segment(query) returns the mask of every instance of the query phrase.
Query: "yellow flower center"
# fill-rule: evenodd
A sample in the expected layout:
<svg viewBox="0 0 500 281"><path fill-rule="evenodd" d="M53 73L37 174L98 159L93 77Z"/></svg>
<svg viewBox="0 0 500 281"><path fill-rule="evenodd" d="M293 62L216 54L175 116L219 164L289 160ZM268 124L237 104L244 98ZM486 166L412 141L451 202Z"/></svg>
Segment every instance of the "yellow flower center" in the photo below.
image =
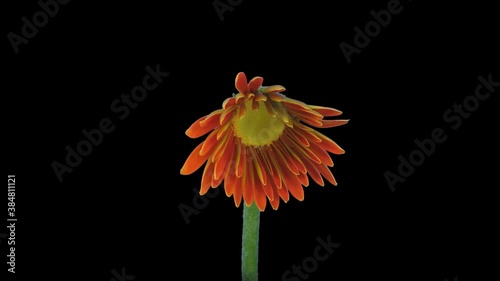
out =
<svg viewBox="0 0 500 281"><path fill-rule="evenodd" d="M275 115L274 116L269 113L264 103L270 101L258 101L259 107L253 111L252 106L252 100L246 100L245 103L246 112L240 119L237 115L233 120L233 123L235 131L235 135L240 138L243 144L249 146L260 146L269 145L280 137L285 127L285 125L282 120Z"/></svg>

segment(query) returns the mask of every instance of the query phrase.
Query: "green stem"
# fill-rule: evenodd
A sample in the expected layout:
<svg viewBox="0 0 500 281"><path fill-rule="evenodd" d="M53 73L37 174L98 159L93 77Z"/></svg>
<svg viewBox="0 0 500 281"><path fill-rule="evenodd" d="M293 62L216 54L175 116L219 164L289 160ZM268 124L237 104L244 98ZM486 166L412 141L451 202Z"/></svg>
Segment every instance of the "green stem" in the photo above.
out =
<svg viewBox="0 0 500 281"><path fill-rule="evenodd" d="M244 203L243 212L243 220L242 243L242 281L258 281L258 251L259 233L260 215L260 211L254 203L248 208Z"/></svg>

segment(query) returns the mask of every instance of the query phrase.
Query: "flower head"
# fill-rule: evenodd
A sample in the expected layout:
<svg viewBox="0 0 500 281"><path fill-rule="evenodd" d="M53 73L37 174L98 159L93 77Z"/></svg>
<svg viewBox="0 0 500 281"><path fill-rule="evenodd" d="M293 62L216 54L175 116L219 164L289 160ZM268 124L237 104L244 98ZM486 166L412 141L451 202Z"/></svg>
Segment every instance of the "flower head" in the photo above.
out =
<svg viewBox="0 0 500 281"><path fill-rule="evenodd" d="M198 138L210 132L206 139L194 149L181 169L181 174L187 175L196 171L206 162L202 176L200 194L204 194L211 188L216 188L224 181L225 192L228 197L233 196L237 208L241 203L242 198L248 207L254 202L261 211L264 211L268 199L273 209L277 210L281 198L286 203L291 195L302 202L304 198L303 186L308 186L309 182L308 174L318 185L324 186L323 178L335 186L337 183L329 168L333 166L333 162L328 152L335 154L343 154L344 150L331 139L310 127L327 128L346 124L349 120L323 120L324 117L341 115L341 111L328 107L309 105L281 94L286 89L280 85L262 86L263 77L255 77L248 82L244 73L240 72L236 77L235 85L238 93L223 101L222 108L200 118L187 129L186 135L192 138Z"/></svg>

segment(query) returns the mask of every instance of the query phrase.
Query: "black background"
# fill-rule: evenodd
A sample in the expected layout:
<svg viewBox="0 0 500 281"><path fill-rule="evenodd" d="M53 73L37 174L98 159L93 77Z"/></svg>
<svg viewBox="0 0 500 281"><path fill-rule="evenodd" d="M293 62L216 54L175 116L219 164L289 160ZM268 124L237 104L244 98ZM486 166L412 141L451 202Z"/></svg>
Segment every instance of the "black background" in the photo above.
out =
<svg viewBox="0 0 500 281"><path fill-rule="evenodd" d="M354 26L362 28L373 19L369 11L386 9L388 1L337 1L328 4L317 1L244 1L220 19L211 1L123 1L112 4L76 0L62 6L55 17L15 53L6 35L10 32L21 34L22 16L29 18L40 9L36 1L15 2L3 8L4 48L3 97L6 114L3 138L8 173L17 175L16 276L17 280L32 280L32 276L54 280L111 280L113 268L135 276L135 280L190 280L240 280L241 210L222 191L186 224L178 205L193 206L193 188L199 188L202 170L186 177L178 173L187 156L202 139L190 140L183 132L197 119L220 107L224 99L234 93L234 77L242 70L250 77L263 76L265 85L283 84L289 97L342 110L351 123L341 127L321 130L344 148L347 154L333 157L338 186L306 186L304 202L292 199L275 211L268 207L261 217L260 246L260 280L281 280L284 272L313 254L318 236L342 244L307 280L453 280L480 280L492 274L494 267L489 255L497 253L493 249L497 202L493 195L498 186L497 90L454 131L443 119L443 113L475 92L479 75L500 81L497 13L492 5L464 3L439 4L429 1L401 1L402 11L348 63L338 45L343 42L353 45ZM84 138L81 131L97 128L102 118L111 118L116 127L60 184L50 164L54 161L64 163L66 145L74 147ZM384 171L397 172L399 154L405 157L416 148L414 140L428 138L438 126L446 132L447 138L393 193L384 178ZM124 121L109 109L112 102L141 83L147 66L171 73ZM1 239L2 262L7 254L7 240Z"/></svg>

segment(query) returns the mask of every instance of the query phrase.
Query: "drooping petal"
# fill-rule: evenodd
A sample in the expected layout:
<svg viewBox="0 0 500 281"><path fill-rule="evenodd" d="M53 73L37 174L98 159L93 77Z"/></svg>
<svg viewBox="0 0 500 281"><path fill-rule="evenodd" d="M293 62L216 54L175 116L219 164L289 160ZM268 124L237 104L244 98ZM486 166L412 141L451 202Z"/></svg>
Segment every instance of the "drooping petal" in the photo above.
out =
<svg viewBox="0 0 500 281"><path fill-rule="evenodd" d="M332 153L337 154L344 154L345 152L338 144L326 136L319 132L315 131L311 132L318 137L321 141L317 144L326 150Z"/></svg>
<svg viewBox="0 0 500 281"><path fill-rule="evenodd" d="M234 191L233 196L236 207L239 207L241 203L242 197L242 180L238 178L234 181Z"/></svg>
<svg viewBox="0 0 500 281"><path fill-rule="evenodd" d="M225 110L224 110L220 116L219 121L220 125L222 125L228 122L233 116L235 111L238 107L237 106L233 106L229 108Z"/></svg>
<svg viewBox="0 0 500 281"><path fill-rule="evenodd" d="M321 121L322 125L320 127L324 128L328 128L340 126L345 124L349 122L349 120L343 120L340 119L336 120L323 120Z"/></svg>
<svg viewBox="0 0 500 281"><path fill-rule="evenodd" d="M298 177L300 181L303 186L308 186L309 184L309 180L307 174L303 173L301 173L296 177Z"/></svg>
<svg viewBox="0 0 500 281"><path fill-rule="evenodd" d="M217 137L217 131L212 131L207 137L205 141L204 141L201 149L199 153L202 156L206 155L208 151L213 151L213 150L215 146L218 142Z"/></svg>
<svg viewBox="0 0 500 281"><path fill-rule="evenodd" d="M245 169L241 179L242 184L243 198L247 206L251 206L251 205L253 201L253 193L255 181L252 169L253 169L252 161L247 163L245 163L244 169ZM246 155L246 153L242 155Z"/></svg>
<svg viewBox="0 0 500 281"><path fill-rule="evenodd" d="M211 185L213 174L213 168L214 166L212 162L210 161L209 160L206 166L205 164L205 166L202 177L200 192L201 195L204 195L209 189Z"/></svg>
<svg viewBox="0 0 500 281"><path fill-rule="evenodd" d="M343 112L336 109L327 107L320 106L310 105L309 106L310 108L317 112L326 117L337 116L341 115L342 113Z"/></svg>
<svg viewBox="0 0 500 281"><path fill-rule="evenodd" d="M327 151L318 145L318 143L312 142L309 148L313 154L317 156L321 161L324 164L331 167L333 166L333 162L330 156L331 155L328 155Z"/></svg>
<svg viewBox="0 0 500 281"><path fill-rule="evenodd" d="M304 194L303 190L302 185L296 175L291 170L284 167L279 171L281 171L280 175L282 176L283 183L293 196L301 202L304 198Z"/></svg>
<svg viewBox="0 0 500 281"><path fill-rule="evenodd" d="M203 155L203 156L199 154L200 151L204 143L205 142L202 142L194 149L188 157L180 171L181 175L187 175L191 174L200 168L207 160L209 156L208 154Z"/></svg>
<svg viewBox="0 0 500 281"><path fill-rule="evenodd" d="M223 178L223 176L227 170L229 165L228 164L230 160L232 157L234 150L234 145L233 136L229 137L221 147L220 151L221 151L220 155L216 154L213 155L220 158L215 161L214 172L214 178L216 179Z"/></svg>
<svg viewBox="0 0 500 281"><path fill-rule="evenodd" d="M266 206L267 201L267 197L263 190L262 186L258 185L259 184L254 184L254 188L253 193L254 200L256 204L260 211L264 211Z"/></svg>
<svg viewBox="0 0 500 281"><path fill-rule="evenodd" d="M246 168L246 151L244 146L240 141L236 141L236 148L235 153L237 153L236 157L235 168L235 174L238 178L242 177Z"/></svg>
<svg viewBox="0 0 500 281"><path fill-rule="evenodd" d="M250 149L251 154L253 163L255 168L255 172L262 185L266 185L267 181L267 176L265 170L264 164L261 161L257 154L257 153L254 149Z"/></svg>
<svg viewBox="0 0 500 281"><path fill-rule="evenodd" d="M324 186L324 183L323 178L322 178L320 173L316 167L315 168L316 163L311 162L307 157L303 159L303 162L305 166L307 169L309 175L318 185L323 186Z"/></svg>
<svg viewBox="0 0 500 281"><path fill-rule="evenodd" d="M200 121L199 123L201 127L211 127L215 125L216 126L220 124L220 116L224 110L223 109L219 109L214 111L208 115L207 116L204 120Z"/></svg>
<svg viewBox="0 0 500 281"><path fill-rule="evenodd" d="M323 176L326 179L332 184L336 186L337 184L337 183L330 169L324 164L318 164L316 166L319 171Z"/></svg>
<svg viewBox="0 0 500 281"><path fill-rule="evenodd" d="M193 123L185 132L186 135L191 138L197 138L204 135L214 129L217 125L218 124L213 125L213 127L207 127L209 126L202 127L200 126L200 122L204 120L208 116L203 116Z"/></svg>
<svg viewBox="0 0 500 281"><path fill-rule="evenodd" d="M229 197L233 195L235 190L236 182L237 179L233 173L227 173L227 174L224 180L224 187L226 196Z"/></svg>
<svg viewBox="0 0 500 281"><path fill-rule="evenodd" d="M291 158L282 144L278 143L276 143L275 155L277 156L277 160L278 164L283 169L288 168L293 174L298 175L299 171L297 167Z"/></svg>

